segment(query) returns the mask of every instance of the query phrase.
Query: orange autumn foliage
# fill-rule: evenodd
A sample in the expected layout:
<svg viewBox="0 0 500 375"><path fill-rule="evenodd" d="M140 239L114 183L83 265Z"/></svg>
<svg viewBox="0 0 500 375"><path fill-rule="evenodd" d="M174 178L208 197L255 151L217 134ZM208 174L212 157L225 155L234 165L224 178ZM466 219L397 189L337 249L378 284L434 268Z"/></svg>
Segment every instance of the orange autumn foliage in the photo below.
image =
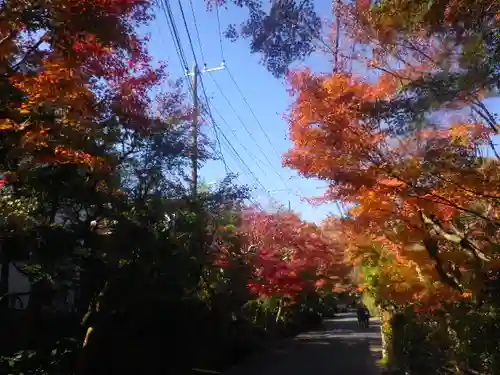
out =
<svg viewBox="0 0 500 375"><path fill-rule="evenodd" d="M494 116L481 101L496 92L493 88L497 82L498 20L499 3L489 0L474 2L466 0L433 2L388 0L378 1L360 0L352 2L338 2L335 11L337 17L332 28L332 52L335 65L327 74L313 74L307 70L293 72L290 78L291 92L296 98L289 117L292 148L285 156L285 164L296 169L305 176L323 179L329 184L322 201L340 201L350 208L348 218L343 220L343 232L352 262L373 261L373 247L390 260L377 265L382 278L378 290L383 298L401 303L470 298L482 298L489 273L498 271L500 264L499 250L500 240L498 199L500 178L498 171L500 158L490 137L499 130Z"/></svg>
<svg viewBox="0 0 500 375"><path fill-rule="evenodd" d="M295 73L291 79L292 90L297 96L289 118L291 138L294 146L285 156L285 164L298 170L305 176L319 178L330 183L323 200L339 200L352 207L350 213L352 220L345 223L350 236L349 248L357 257L363 255L355 252L369 243L377 243L392 253L396 262L386 271L392 276L387 290L403 300L422 300L423 296L459 298L465 293L480 294L482 286L481 279L482 271L497 269L500 263L494 244L500 242L500 231L494 229L486 231L484 225L495 225L500 212L494 203L500 182L499 161L477 154L489 143L491 130L483 123L472 121L465 116L435 124L404 138L399 137L383 119L377 117L377 105L384 100L391 101L391 91L397 88L395 81L383 76L374 84L346 73L316 76L307 71ZM478 204L486 208L486 213L481 213L475 208Z"/></svg>
<svg viewBox="0 0 500 375"><path fill-rule="evenodd" d="M75 1L58 0L47 2L14 1L8 4L0 16L0 70L4 77L3 88L12 85L14 95L3 95L5 101L0 123L0 131L11 147L20 147L21 152L34 157L31 161L47 163L72 163L94 168L104 163L101 157L95 154L94 140L102 136L102 130L111 115L116 113L122 126L144 129L149 123L150 100L147 93L162 77L163 67L153 68L144 43L135 33L134 28L151 18L150 9L151 3L145 0ZM46 9L42 13L36 9Z"/></svg>

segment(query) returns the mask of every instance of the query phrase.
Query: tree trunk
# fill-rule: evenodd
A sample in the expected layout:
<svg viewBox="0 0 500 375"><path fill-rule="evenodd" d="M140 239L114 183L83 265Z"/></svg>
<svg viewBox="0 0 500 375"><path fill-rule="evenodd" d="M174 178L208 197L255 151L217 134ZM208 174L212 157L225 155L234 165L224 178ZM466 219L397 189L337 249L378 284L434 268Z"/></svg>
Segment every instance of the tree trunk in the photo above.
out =
<svg viewBox="0 0 500 375"><path fill-rule="evenodd" d="M384 363L391 367L394 359L392 333L392 325L393 311L379 307L379 312L381 324L380 325L382 341L382 359Z"/></svg>
<svg viewBox="0 0 500 375"><path fill-rule="evenodd" d="M77 367L76 371L77 375L95 375L98 373L99 353L100 352L99 348L101 340L99 340L99 336L103 328L103 315L104 313L102 303L110 285L106 283L95 299L90 302L87 313L84 317L81 324L86 328L86 330L82 345L78 358Z"/></svg>

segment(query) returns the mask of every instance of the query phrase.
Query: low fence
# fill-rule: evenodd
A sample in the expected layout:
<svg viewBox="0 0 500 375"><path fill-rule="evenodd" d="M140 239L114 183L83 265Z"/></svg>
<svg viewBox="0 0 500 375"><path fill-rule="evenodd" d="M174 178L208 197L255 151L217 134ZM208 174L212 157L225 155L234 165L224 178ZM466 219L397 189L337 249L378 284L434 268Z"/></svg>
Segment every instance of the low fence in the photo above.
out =
<svg viewBox="0 0 500 375"><path fill-rule="evenodd" d="M70 289L62 291L56 294L52 300L46 307L53 311L62 312L76 312L76 301L77 295L76 291ZM8 305L9 309L16 310L24 310L28 305L31 292L18 292L14 293L9 293L1 298L8 298Z"/></svg>

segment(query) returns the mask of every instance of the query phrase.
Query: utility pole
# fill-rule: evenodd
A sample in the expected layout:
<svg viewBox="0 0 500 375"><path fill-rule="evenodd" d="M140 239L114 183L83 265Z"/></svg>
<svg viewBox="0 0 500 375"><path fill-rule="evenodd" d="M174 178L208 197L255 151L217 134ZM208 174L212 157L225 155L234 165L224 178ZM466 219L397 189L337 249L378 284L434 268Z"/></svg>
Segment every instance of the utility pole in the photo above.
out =
<svg viewBox="0 0 500 375"><path fill-rule="evenodd" d="M193 102L193 108L192 131L191 133L192 137L192 153L191 157L192 167L192 195L194 201L197 197L198 181L198 120L198 112L199 110L197 86L198 82L198 67L196 63L193 68L192 75Z"/></svg>
<svg viewBox="0 0 500 375"><path fill-rule="evenodd" d="M193 199L197 199L198 181L198 166L199 150L198 146L199 126L198 122L199 112L198 87L198 75L201 73L208 73L225 69L225 63L224 62L218 67L207 69L206 64L201 72L200 72L196 63L195 63L191 72L186 72L186 75L192 77L193 105L192 132L191 130L192 142L191 163L192 165L192 195Z"/></svg>

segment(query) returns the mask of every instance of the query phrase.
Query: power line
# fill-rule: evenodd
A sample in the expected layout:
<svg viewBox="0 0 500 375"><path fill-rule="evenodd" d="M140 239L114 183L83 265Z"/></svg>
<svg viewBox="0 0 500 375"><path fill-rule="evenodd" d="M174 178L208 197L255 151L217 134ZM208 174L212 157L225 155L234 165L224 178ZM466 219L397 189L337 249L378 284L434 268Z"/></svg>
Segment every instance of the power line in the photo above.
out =
<svg viewBox="0 0 500 375"><path fill-rule="evenodd" d="M194 46L193 43L182 5L181 0L178 0L179 6L181 11L181 15L183 20L186 31L195 62L197 65L196 58L196 54L194 50ZM221 129L216 125L216 123L211 112L210 105L206 92L203 80L200 76L200 83L208 110L209 110L209 115L215 127L216 131ZM237 152L228 140L224 133L222 131L222 135L226 140L231 148L235 152L237 156L244 164L253 177L262 188L267 192L264 186L256 177ZM196 30L197 29L196 20L194 18ZM200 49L201 47L201 40L200 42ZM211 75L209 76L213 79ZM219 23L220 26L220 20Z"/></svg>
<svg viewBox="0 0 500 375"><path fill-rule="evenodd" d="M224 133L218 126L211 112L210 105L202 79L200 78L200 82L207 106L209 116L211 120L219 147L221 148L221 143L217 133L220 133L235 156L235 160L240 162L252 177L253 179L272 200L274 199L262 183L255 175L235 149ZM181 65L187 72L188 66L186 56L180 39L179 34L173 15L170 4L167 0L163 0L161 3L162 8L166 16L167 21ZM181 1L178 1L184 25L187 35L193 57L197 67L197 60L193 42ZM203 54L201 43L201 38L199 38L199 32L197 31L198 35L198 40L201 52ZM226 169L229 169L226 164L221 150L221 155ZM198 30L195 17L193 8L194 21L196 29ZM222 40L220 37L221 51L223 54L222 44ZM188 78L188 83L192 88L192 82ZM194 90L191 90L192 94L195 95ZM220 19L219 22L219 30L220 28Z"/></svg>
<svg viewBox="0 0 500 375"><path fill-rule="evenodd" d="M220 21L219 8L219 4L220 3L216 2L216 11L218 26L218 32L219 36L220 48L221 57L223 62L225 61L224 54L222 38L221 26Z"/></svg>
<svg viewBox="0 0 500 375"><path fill-rule="evenodd" d="M276 153L279 154L279 153L276 149L273 143L270 139L267 133L264 129L262 124L257 117L255 113L250 104L243 93L240 87L236 81L228 66L226 68L231 79L235 85L241 96L259 127L269 144Z"/></svg>
<svg viewBox="0 0 500 375"><path fill-rule="evenodd" d="M265 192L269 195L271 199L274 199L259 179L255 175L253 172L245 162L241 156L236 150L232 144L228 139L224 133L217 124L214 118L208 97L202 77L200 77L200 84L205 101L206 105L202 107L206 112L212 122L212 126L214 127L214 130L219 132L227 143L233 153L235 157L235 160L240 162L249 173L255 182L260 185L264 192ZM223 117L219 114L222 120L227 123Z"/></svg>
<svg viewBox="0 0 500 375"><path fill-rule="evenodd" d="M184 25L187 35L190 47L193 55L193 59L194 59L196 65L198 65L195 51L193 42L191 36L191 35L187 22L182 4L181 0L178 0L179 7L181 12L181 15Z"/></svg>
<svg viewBox="0 0 500 375"><path fill-rule="evenodd" d="M236 140L239 144L243 150L245 150L250 157L255 160L263 164L261 160L252 153L239 139L235 131L232 129L227 121L221 114L213 104L211 104L211 107L226 125L227 127L231 132ZM258 167L261 172L266 176L266 172L257 164Z"/></svg>
<svg viewBox="0 0 500 375"><path fill-rule="evenodd" d="M271 198L273 198L265 187L262 183L255 175L241 156L236 150L224 133L221 130L218 126L210 110L208 110L207 113L212 122L213 126L218 130L219 130L223 138L227 143L230 148L236 157L247 170L252 177L257 183L257 184L261 186L262 190L266 192Z"/></svg>
<svg viewBox="0 0 500 375"><path fill-rule="evenodd" d="M207 120L206 118L202 117L205 122L210 123L216 132L220 132L223 138L222 139L228 147L229 152L232 154L234 160L239 167L242 172L255 181L267 195L272 199L273 199L268 190L262 185L260 181L253 173L249 167L245 162L239 153L235 150L230 141L214 120ZM253 204L259 208L263 209L259 202L256 201L251 198L247 199ZM227 169L232 173L235 173L228 167ZM247 172L244 172L246 168Z"/></svg>
<svg viewBox="0 0 500 375"><path fill-rule="evenodd" d="M275 153L279 156L280 154L269 137L262 124L259 120L253 109L237 82L228 66L226 66L226 69L229 74L229 76L233 82L241 96L243 100L247 106L255 121L264 135L267 141ZM282 182L286 185L286 183L279 173L278 175ZM304 195L300 188L298 190L300 194ZM288 190L289 192L293 192L289 189ZM293 193L296 194L296 192Z"/></svg>
<svg viewBox="0 0 500 375"><path fill-rule="evenodd" d="M221 140L220 142L219 131L217 127L216 127L214 122L214 125L212 126L216 140L217 144L219 148L219 154L223 163L226 173L231 172L232 172L229 168L225 160L224 155L222 151ZM202 80L200 80L201 82L202 91L203 91L205 99L207 102L207 98L206 94ZM209 123L206 119L202 117L203 121Z"/></svg>
<svg viewBox="0 0 500 375"><path fill-rule="evenodd" d="M205 69L206 67L206 60L204 56L202 43L199 30L195 12L192 0L189 0L191 10L197 38L198 43L200 52ZM228 167L223 154L219 135L217 129L213 127L214 134L216 141L217 145L219 148L219 155L223 163L226 173L231 170ZM204 90L203 82L200 79L203 90Z"/></svg>
<svg viewBox="0 0 500 375"><path fill-rule="evenodd" d="M170 4L168 0L162 0L160 3L165 15L167 19L167 23L171 33L171 35L174 40L174 44L181 63L182 68L186 70L188 69L187 61L180 39L179 34L173 15Z"/></svg>
<svg viewBox="0 0 500 375"><path fill-rule="evenodd" d="M217 152L214 147L214 152L220 156L220 160L221 160L224 166L226 173L232 172L228 166L225 159L222 149L221 143L218 131L215 127L212 127L216 141L218 148L219 148L218 153ZM203 118L202 116L202 120L205 122L208 122Z"/></svg>
<svg viewBox="0 0 500 375"><path fill-rule="evenodd" d="M193 42L181 0L178 1L178 2L182 18L195 64L192 74L186 72L186 75L192 75L193 79L193 82L189 81L193 98L193 128L192 132L193 142L193 164L192 168L193 190L193 194L196 194L197 189L198 171L197 161L198 155L197 148L198 150L198 111L199 103L197 91L197 78L199 77L198 62ZM169 3L167 2L168 13L170 22L173 24L173 33L175 41L181 51L183 51L173 17L171 11ZM202 46L193 6L192 5L192 1L190 1L191 8L200 47L202 58L204 59ZM220 155L226 169L227 171L227 165L224 158L218 137L217 131L215 129L215 135L219 145L220 151ZM187 64L184 53L182 58L181 56L181 60L187 68ZM203 71L207 71L205 67ZM217 68L212 70L218 70Z"/></svg>
<svg viewBox="0 0 500 375"><path fill-rule="evenodd" d="M257 184L261 186L262 190L268 194L271 199L274 199L269 192L262 183L255 175L247 164L241 156L236 150L224 133L217 124L214 118L208 97L202 80L200 80L203 94L204 94L205 100L208 105L205 109L207 114L212 122L213 128L219 131L223 138L226 142L235 157L235 161L239 161L242 166L246 169L251 177ZM223 120L225 118L221 117Z"/></svg>
<svg viewBox="0 0 500 375"><path fill-rule="evenodd" d="M187 22L181 0L178 0L179 7L181 12L181 14L186 32L193 56L195 63L195 69L194 74L197 74L197 70L198 64L195 51L193 42L189 28ZM190 0L190 5L191 9L196 32L201 54L203 60L205 60L204 58L200 35L192 2L192 0ZM219 146L221 158L223 162L227 171L227 165L224 158L220 145L220 141L218 138L217 129L214 128L214 132ZM200 82L204 92L205 93L204 85L202 80L200 76ZM204 71L206 71L206 66L204 66ZM205 96L206 99L206 93Z"/></svg>
<svg viewBox="0 0 500 375"><path fill-rule="evenodd" d="M163 0L159 2L160 6L164 13L173 43L181 66L185 74L189 70L188 65L184 50L181 43L178 30L175 21L170 4L167 0ZM188 86L192 89L188 91L192 94L193 92L192 87L192 83L188 76L184 74L184 77L186 81Z"/></svg>
<svg viewBox="0 0 500 375"><path fill-rule="evenodd" d="M262 124L258 119L253 109L240 88L229 68L226 65L226 69L228 72L230 77L233 82L258 125L260 129L263 133L267 141L275 153L279 156L279 153L276 149L273 143L270 139ZM223 47L221 27L220 20L219 8L219 4L217 2L216 7L219 40L221 56L224 65L225 63L224 51ZM249 135L253 139L252 135L241 119L228 99L224 94L217 82L212 77L213 81L221 92ZM269 164L271 168L277 175L286 187L286 182L281 175L272 165L267 156L256 141L257 146L266 159ZM290 189L289 192L293 192Z"/></svg>
<svg viewBox="0 0 500 375"><path fill-rule="evenodd" d="M198 43L200 48L200 52L202 59L203 64L207 63L206 62L203 52L203 51L200 34L198 26L194 9L192 0L189 0L190 7L192 12L192 15L196 33Z"/></svg>
<svg viewBox="0 0 500 375"><path fill-rule="evenodd" d="M249 136L254 142L259 150L266 160L269 167L273 168L272 164L267 156L253 136L252 134L236 110L227 96L224 92L221 87L215 79L210 75L210 77L225 100L242 125L246 132Z"/></svg>
<svg viewBox="0 0 500 375"><path fill-rule="evenodd" d="M267 164L270 168L280 179L286 186L286 182L281 175L272 164L268 157L259 144L255 139L243 120L234 107L231 102L218 83L212 76L210 76L217 88L228 104L249 136L254 142L261 153L264 157L267 162Z"/></svg>

